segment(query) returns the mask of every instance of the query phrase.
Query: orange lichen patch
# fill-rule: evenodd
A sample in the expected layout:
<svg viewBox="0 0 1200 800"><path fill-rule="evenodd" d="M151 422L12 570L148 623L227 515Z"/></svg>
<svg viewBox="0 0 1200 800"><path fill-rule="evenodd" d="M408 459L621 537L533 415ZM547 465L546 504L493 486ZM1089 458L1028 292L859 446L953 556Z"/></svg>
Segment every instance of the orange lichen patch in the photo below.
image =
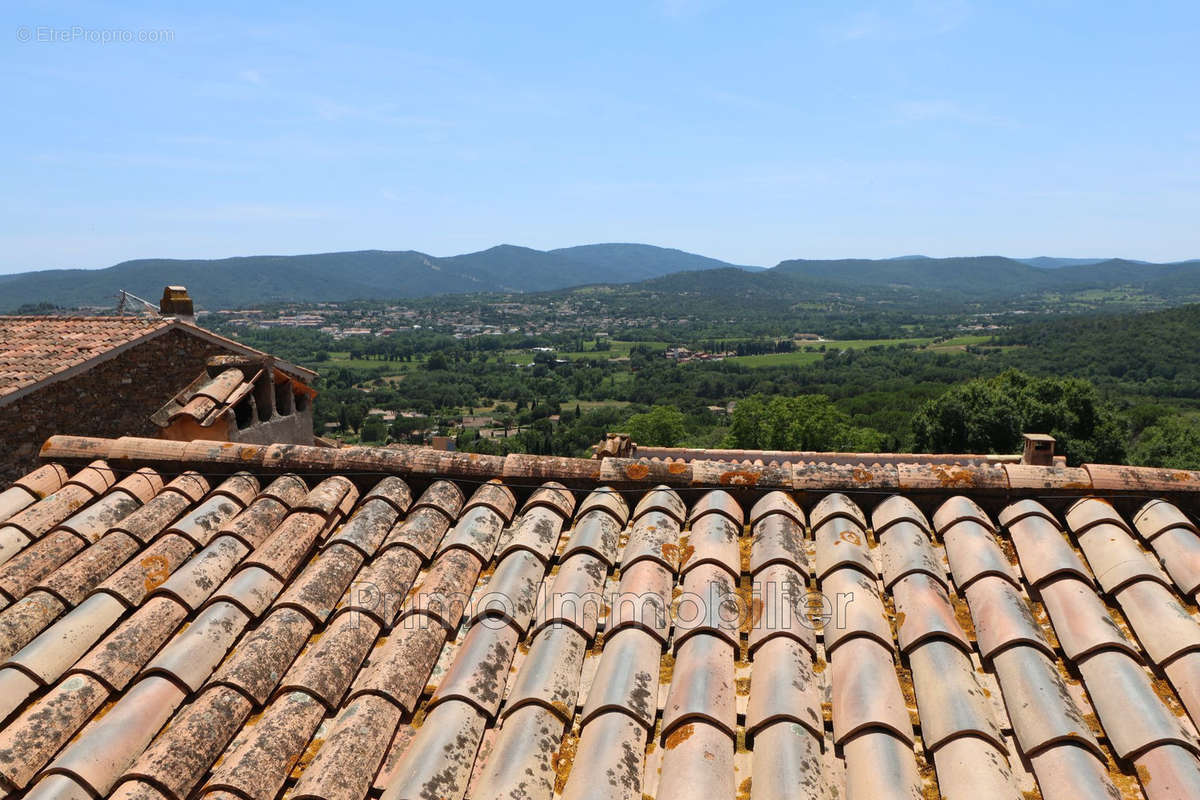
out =
<svg viewBox="0 0 1200 800"><path fill-rule="evenodd" d="M1176 717L1183 717L1186 713L1180 702L1172 690L1165 681L1160 678L1154 678L1152 681L1152 687L1159 698Z"/></svg>
<svg viewBox="0 0 1200 800"><path fill-rule="evenodd" d="M294 763L290 773L291 778L298 780L307 768L324 742L323 738L318 736L313 738L305 750Z"/></svg>
<svg viewBox="0 0 1200 800"><path fill-rule="evenodd" d="M678 566L681 570L694 554L695 548L689 542L689 538L686 534L680 537L679 557Z"/></svg>
<svg viewBox="0 0 1200 800"><path fill-rule="evenodd" d="M975 478L971 471L959 466L937 464L930 466L935 476L944 488L969 488L975 486Z"/></svg>
<svg viewBox="0 0 1200 800"><path fill-rule="evenodd" d="M895 621L894 632L902 627L905 620L906 616L904 612L900 611L895 614Z"/></svg>
<svg viewBox="0 0 1200 800"><path fill-rule="evenodd" d="M1023 800L1043 800L1042 796L1039 790L1035 787L1034 789L1021 791Z"/></svg>
<svg viewBox="0 0 1200 800"><path fill-rule="evenodd" d="M736 796L736 800L750 800L751 796L751 792L752 778L745 778L738 787Z"/></svg>
<svg viewBox="0 0 1200 800"><path fill-rule="evenodd" d="M934 768L926 759L923 748L918 748L916 755L918 769L922 785L922 797L926 800L941 800L942 796L940 792Z"/></svg>
<svg viewBox="0 0 1200 800"><path fill-rule="evenodd" d="M649 475L650 469L649 465L638 463L632 463L627 466L625 470L626 476L632 480L640 480L644 479Z"/></svg>
<svg viewBox="0 0 1200 800"><path fill-rule="evenodd" d="M688 468L688 463L681 461L673 461L668 466L668 473L677 475L685 473Z"/></svg>
<svg viewBox="0 0 1200 800"><path fill-rule="evenodd" d="M916 728L920 723L916 701L915 691L911 677L911 673L907 668L897 665L897 677L905 701L912 725Z"/></svg>
<svg viewBox="0 0 1200 800"><path fill-rule="evenodd" d="M839 539L855 545L861 545L861 537L857 532L850 528L845 528L839 535Z"/></svg>
<svg viewBox="0 0 1200 800"><path fill-rule="evenodd" d="M739 540L740 570L744 573L749 572L753 541L752 537L748 532L749 526L745 526L742 535Z"/></svg>
<svg viewBox="0 0 1200 800"><path fill-rule="evenodd" d="M668 684L672 682L675 662L673 654L668 651L663 653L660 659L660 673L659 680L660 684Z"/></svg>
<svg viewBox="0 0 1200 800"><path fill-rule="evenodd" d="M689 723L681 726L672 732L667 738L665 742L665 749L672 750L679 745L691 737L695 731L695 724Z"/></svg>
<svg viewBox="0 0 1200 800"><path fill-rule="evenodd" d="M1110 617L1118 626L1128 641L1133 642L1137 641L1126 621L1118 609L1106 601L1101 597L1104 603Z"/></svg>
<svg viewBox="0 0 1200 800"><path fill-rule="evenodd" d="M886 618L894 640L898 640L898 631L903 615L896 612L893 599L889 596L884 596L882 599Z"/></svg>
<svg viewBox="0 0 1200 800"><path fill-rule="evenodd" d="M1076 686L1080 685L1080 680L1072 676L1068 671L1063 661L1059 659L1055 659L1055 665L1060 675L1067 684Z"/></svg>
<svg viewBox="0 0 1200 800"><path fill-rule="evenodd" d="M116 703L118 698L114 698L105 702L91 719L91 723L97 721L103 718L113 707ZM75 738L77 738L79 732L77 732Z"/></svg>
<svg viewBox="0 0 1200 800"><path fill-rule="evenodd" d="M952 603L956 620L968 638L975 639L975 632L968 605L960 596L956 595L952 597Z"/></svg>
<svg viewBox="0 0 1200 800"><path fill-rule="evenodd" d="M1125 772L1116 764L1112 756L1106 749L1106 765L1109 778L1118 790L1122 798L1139 798L1143 796L1136 776Z"/></svg>
<svg viewBox="0 0 1200 800"><path fill-rule="evenodd" d="M1000 546L1010 564L1014 566L1019 566L1019 559L1011 540L1004 537L997 537Z"/></svg>
<svg viewBox="0 0 1200 800"><path fill-rule="evenodd" d="M1098 736L1104 736L1104 731L1097 716L1093 712L1089 712L1082 715L1091 731Z"/></svg>
<svg viewBox="0 0 1200 800"><path fill-rule="evenodd" d="M558 749L552 754L551 763L556 775L554 791L556 795L561 795L564 789L571 770L578 746L578 734L573 730L565 735Z"/></svg>
<svg viewBox="0 0 1200 800"><path fill-rule="evenodd" d="M874 474L868 470L862 467L855 467L852 471L852 476L855 481L861 483L868 483L874 479Z"/></svg>
<svg viewBox="0 0 1200 800"><path fill-rule="evenodd" d="M1053 628L1048 616L1042 604L1030 601L1030 605L1035 619L1042 629L1052 648L1059 649L1059 642Z"/></svg>
<svg viewBox="0 0 1200 800"><path fill-rule="evenodd" d="M146 593L150 592L166 581L170 574L170 565L168 559L161 555L150 555L143 558L140 562L144 575L144 586Z"/></svg>
<svg viewBox="0 0 1200 800"><path fill-rule="evenodd" d="M813 662L812 669L813 667L813 672L819 674L824 672L827 667L827 663L822 659L818 658Z"/></svg>
<svg viewBox="0 0 1200 800"><path fill-rule="evenodd" d="M738 591L743 594L743 600L745 607L749 609L749 613L745 615L741 626L742 632L748 633L753 630L757 626L763 615L765 606L761 599L748 596L752 589L748 586Z"/></svg>
<svg viewBox="0 0 1200 800"><path fill-rule="evenodd" d="M724 486L754 486L757 482L760 476L756 473L748 470L732 470L722 473L719 477L719 483Z"/></svg>
<svg viewBox="0 0 1200 800"><path fill-rule="evenodd" d="M738 696L748 696L750 692L751 679L748 677L743 677L735 679L735 691Z"/></svg>

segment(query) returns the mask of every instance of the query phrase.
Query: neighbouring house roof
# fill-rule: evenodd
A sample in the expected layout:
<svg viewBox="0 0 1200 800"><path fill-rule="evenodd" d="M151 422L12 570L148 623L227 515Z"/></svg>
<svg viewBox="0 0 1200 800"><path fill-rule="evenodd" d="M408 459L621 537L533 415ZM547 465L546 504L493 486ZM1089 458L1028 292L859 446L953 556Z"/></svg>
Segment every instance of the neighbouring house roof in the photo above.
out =
<svg viewBox="0 0 1200 800"><path fill-rule="evenodd" d="M85 316L63 317L35 316L0 316L0 405L13 401L47 383L72 377L135 346L172 330L179 330L204 339L239 354L263 356L261 352L187 322L174 318L124 316L120 317ZM311 380L316 374L310 370L281 362L280 367L302 380Z"/></svg>
<svg viewBox="0 0 1200 800"><path fill-rule="evenodd" d="M19 797L217 798L743 798L1088 798L1200 796L1200 622L1197 618L1200 473L1114 466L774 463L484 456L419 448L318 447L52 436L41 452L49 464L0 495L0 683L0 785ZM814 630L811 612L831 615Z"/></svg>
<svg viewBox="0 0 1200 800"><path fill-rule="evenodd" d="M241 356L216 356L208 359L205 369L188 385L150 417L154 423L165 428L184 418L202 427L211 427L219 420L232 419L240 403L245 403L260 383L269 386L285 382L294 394L307 396L311 400L317 393L310 386L281 369L273 358L266 356L249 357ZM275 401L273 390L264 401L272 405Z"/></svg>

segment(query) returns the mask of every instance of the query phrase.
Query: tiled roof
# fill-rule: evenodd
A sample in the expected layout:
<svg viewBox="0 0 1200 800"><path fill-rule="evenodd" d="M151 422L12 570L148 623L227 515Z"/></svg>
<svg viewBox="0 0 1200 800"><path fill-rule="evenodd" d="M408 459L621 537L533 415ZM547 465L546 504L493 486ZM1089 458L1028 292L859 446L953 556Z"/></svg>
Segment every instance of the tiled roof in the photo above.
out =
<svg viewBox="0 0 1200 800"><path fill-rule="evenodd" d="M0 316L0 397L39 382L55 374L86 363L118 348L131 345L169 326L172 321L167 319L139 317L80 317Z"/></svg>
<svg viewBox="0 0 1200 800"><path fill-rule="evenodd" d="M314 390L274 366L274 360L268 357L248 358L232 356L217 356L209 359L207 367L199 376L151 417L152 421L164 428L184 417L203 427L210 427L220 419L234 414L235 408L255 390L256 383L265 382L269 385L278 382L287 382L292 389L311 397L316 395Z"/></svg>
<svg viewBox="0 0 1200 800"><path fill-rule="evenodd" d="M92 366L146 340L172 329L177 329L210 341L233 352L248 356L262 357L266 354L192 324L173 318L80 316L70 317L22 316L0 316L0 403L8 402L45 381L64 377ZM303 367L276 361L277 366L301 380L310 380L317 374Z"/></svg>
<svg viewBox="0 0 1200 800"><path fill-rule="evenodd" d="M1095 468L1085 491L1048 480L1052 468L1026 467L1026 489L995 484L931 486L917 465L896 465L898 486L872 487L839 466L771 470L805 486L720 485L717 467L693 461L688 484L653 486L650 472L594 462L585 477L571 458L486 459L417 449L319 448L55 437L42 452L71 468L49 465L0 495L0 783L15 796L139 800L490 798L1022 798L1200 797L1200 617L1200 544L1193 486L1179 478L1168 502L1144 491L1148 475ZM75 464L88 451L107 460Z"/></svg>

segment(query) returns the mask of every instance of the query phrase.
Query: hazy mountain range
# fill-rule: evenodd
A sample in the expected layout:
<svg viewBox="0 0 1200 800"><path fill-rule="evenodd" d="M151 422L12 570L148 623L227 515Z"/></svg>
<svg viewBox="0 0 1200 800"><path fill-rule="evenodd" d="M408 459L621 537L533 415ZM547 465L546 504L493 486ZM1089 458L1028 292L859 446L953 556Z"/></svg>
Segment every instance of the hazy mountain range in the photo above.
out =
<svg viewBox="0 0 1200 800"><path fill-rule="evenodd" d="M186 284L198 306L206 308L247 307L270 302L405 298L457 293L546 291L584 285L645 283L646 288L690 292L757 291L799 293L818 291L842 292L864 287L987 298L1014 297L1033 292L1103 289L1130 285L1163 296L1200 291L1200 261L1161 264L1117 259L1011 258L992 256L961 258L898 257L890 259L788 260L772 268L736 265L684 251L641 244L596 244L545 251L509 245L452 257L436 257L414 251L363 251L291 256L252 256L213 260L148 259L124 262L104 269L47 270L0 276L0 312L11 312L24 305L46 302L64 307L113 305L121 288L155 301L165 284Z"/></svg>

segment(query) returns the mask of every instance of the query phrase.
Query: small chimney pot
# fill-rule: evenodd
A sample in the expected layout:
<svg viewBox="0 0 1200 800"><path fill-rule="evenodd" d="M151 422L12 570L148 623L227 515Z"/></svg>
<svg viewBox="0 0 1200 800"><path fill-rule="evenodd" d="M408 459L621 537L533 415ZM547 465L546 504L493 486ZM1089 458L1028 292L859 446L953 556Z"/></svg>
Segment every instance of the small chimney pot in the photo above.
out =
<svg viewBox="0 0 1200 800"><path fill-rule="evenodd" d="M175 317L189 322L194 321L194 308L192 299L188 293L187 288L183 286L169 285L164 288L162 298L160 302L160 314L165 317Z"/></svg>
<svg viewBox="0 0 1200 800"><path fill-rule="evenodd" d="M1053 466L1055 462L1055 438L1046 434L1027 433L1023 434L1024 442L1024 449L1021 463L1026 465Z"/></svg>

